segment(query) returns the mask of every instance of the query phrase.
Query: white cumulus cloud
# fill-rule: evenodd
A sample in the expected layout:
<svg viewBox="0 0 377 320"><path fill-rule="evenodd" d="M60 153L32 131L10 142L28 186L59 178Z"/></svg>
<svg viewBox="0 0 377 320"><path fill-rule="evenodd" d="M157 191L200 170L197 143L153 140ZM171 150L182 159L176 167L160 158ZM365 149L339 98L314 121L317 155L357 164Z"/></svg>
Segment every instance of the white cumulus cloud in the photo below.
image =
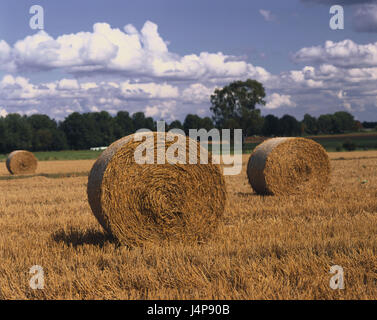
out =
<svg viewBox="0 0 377 320"><path fill-rule="evenodd" d="M57 87L58 90L75 90L79 89L79 85L76 79L63 79L59 81Z"/></svg>
<svg viewBox="0 0 377 320"><path fill-rule="evenodd" d="M358 44L349 39L337 42L330 41L326 41L323 46L315 46L302 48L294 54L293 58L296 62L315 63L323 63L330 64L336 67L346 67L350 68L359 67L370 67L377 66L377 42L365 44Z"/></svg>
<svg viewBox="0 0 377 320"><path fill-rule="evenodd" d="M119 76L129 77L140 76L152 79L161 78L165 79L194 80L205 79L209 81L221 79L225 81L239 77L251 77L259 79L268 78L269 74L265 69L253 65L244 61L234 61L233 57L220 52L216 53L201 52L200 54L190 54L181 56L168 50L167 42L160 36L157 25L150 21L146 21L140 32L132 25L126 25L123 30L113 28L107 23L95 23L92 32L80 32L72 34L66 34L53 38L43 30L16 42L12 48L4 41L0 41L0 70L21 72L28 71L39 71L55 69L61 69L76 76L81 76L90 74L115 73Z"/></svg>
<svg viewBox="0 0 377 320"><path fill-rule="evenodd" d="M0 117L6 117L8 113L4 108L0 108Z"/></svg>
<svg viewBox="0 0 377 320"><path fill-rule="evenodd" d="M289 95L280 94L276 93L272 93L268 98L265 107L267 109L275 109L281 107L294 107L297 105L291 100L291 96Z"/></svg>
<svg viewBox="0 0 377 320"><path fill-rule="evenodd" d="M240 57L236 57L220 52L214 53L208 52L180 55L169 51L168 44L160 35L156 24L147 21L139 32L131 23L122 29L112 28L108 23L95 23L92 32L80 32L52 37L43 30L18 41L12 46L0 39L0 69L7 72L0 80L0 106L3 114L21 111L26 114L37 112L61 119L73 111L85 112L103 110L115 113L120 110L127 110L131 113L141 111L156 118L175 119L182 120L187 113L195 113L205 116L209 115L210 96L217 87L221 87L235 80L255 79L262 82L268 92L266 110L300 106L294 112L326 113L340 109L357 111L368 110L371 115L376 109L377 81L377 43L359 44L351 40L327 41L322 44L299 49L293 57L295 62L304 64L295 69L273 74L264 68L249 63ZM67 73L63 78L38 83L25 77L24 71L36 72L54 69Z"/></svg>

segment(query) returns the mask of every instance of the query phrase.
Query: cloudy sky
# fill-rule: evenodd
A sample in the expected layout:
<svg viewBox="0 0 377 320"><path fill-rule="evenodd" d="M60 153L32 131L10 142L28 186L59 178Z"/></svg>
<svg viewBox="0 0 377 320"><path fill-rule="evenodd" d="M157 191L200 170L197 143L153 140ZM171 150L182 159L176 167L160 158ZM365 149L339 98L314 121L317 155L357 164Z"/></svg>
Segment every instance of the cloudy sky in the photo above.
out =
<svg viewBox="0 0 377 320"><path fill-rule="evenodd" d="M264 84L267 94L267 105L261 108L263 114L291 114L301 119L306 112L315 115L343 110L350 111L358 120L377 120L377 1L357 0L288 0L284 1L216 0L95 0L36 1L24 0L0 0L0 116L15 112L26 114L43 113L60 120L74 111L82 112L106 110L113 114L120 110L126 110L130 112L143 111L157 120L162 118L166 120L183 119L187 113L196 113L202 116L209 115L210 97L214 90L236 80L256 79ZM334 3L344 7L344 30L332 30L328 24L332 15L328 12ZM44 30L33 30L28 23L33 15L29 13L30 7L37 4L44 8Z"/></svg>

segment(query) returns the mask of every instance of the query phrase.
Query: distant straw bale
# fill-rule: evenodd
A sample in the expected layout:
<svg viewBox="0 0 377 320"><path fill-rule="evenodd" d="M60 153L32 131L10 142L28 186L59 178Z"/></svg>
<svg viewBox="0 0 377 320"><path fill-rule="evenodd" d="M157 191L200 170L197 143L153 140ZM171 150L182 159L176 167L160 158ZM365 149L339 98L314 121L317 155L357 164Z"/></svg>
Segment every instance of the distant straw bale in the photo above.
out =
<svg viewBox="0 0 377 320"><path fill-rule="evenodd" d="M26 174L35 173L37 166L38 162L36 158L31 152L23 150L17 150L10 153L6 161L6 166L8 170L11 174Z"/></svg>
<svg viewBox="0 0 377 320"><path fill-rule="evenodd" d="M166 133L165 148L158 137L160 134L150 132L143 141L135 141L136 134L127 136L115 142L104 151L93 166L89 175L87 192L90 206L95 216L104 229L116 238L120 243L132 246L141 245L145 241L159 242L164 239L201 241L210 236L217 226L218 219L222 216L226 200L226 192L224 179L219 165L212 163L212 156L195 141L185 136ZM135 153L142 146L151 146L154 151L152 155L145 153L145 158L154 163L140 164L135 161ZM199 164L201 154L208 155L208 164ZM175 159L175 164L167 163L158 165L157 158L171 162ZM158 144L164 152L163 156L157 152ZM188 152L196 149L196 156ZM189 159L194 160L198 164L190 164Z"/></svg>
<svg viewBox="0 0 377 320"><path fill-rule="evenodd" d="M247 169L247 173L250 184L256 193L261 194L288 194L311 193L319 193L323 191L329 183L330 177L330 164L328 156L325 150L321 145L310 139L302 138L273 138L265 141L256 147L249 159Z"/></svg>

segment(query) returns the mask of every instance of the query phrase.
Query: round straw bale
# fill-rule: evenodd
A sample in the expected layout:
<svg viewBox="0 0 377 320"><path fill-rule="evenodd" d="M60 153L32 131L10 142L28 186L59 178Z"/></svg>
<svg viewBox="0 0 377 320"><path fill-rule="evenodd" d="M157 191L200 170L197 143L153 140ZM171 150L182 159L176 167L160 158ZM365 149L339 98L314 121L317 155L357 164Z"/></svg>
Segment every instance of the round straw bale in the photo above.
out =
<svg viewBox="0 0 377 320"><path fill-rule="evenodd" d="M23 150L18 150L10 153L6 161L6 166L8 170L11 174L26 174L33 173L36 171L37 165L38 163L36 158L31 152Z"/></svg>
<svg viewBox="0 0 377 320"><path fill-rule="evenodd" d="M273 138L265 141L256 147L249 159L247 169L247 173L250 184L257 194L288 194L311 193L318 193L323 191L329 183L330 175L330 164L328 156L325 150L321 145L310 139L300 138Z"/></svg>
<svg viewBox="0 0 377 320"><path fill-rule="evenodd" d="M89 203L95 216L104 229L121 243L131 246L136 245L141 245L146 241L158 242L164 239L202 241L213 232L216 227L218 219L222 216L226 200L226 192L224 179L220 166L213 163L211 154L190 138L178 134L149 132L141 141L135 141L139 133L127 136L115 142L106 149L97 160L90 171L87 190ZM142 146L152 147L153 155L146 156L150 163L142 164L136 160L135 151ZM208 164L201 164L199 160L201 154L208 156ZM165 147L159 138L165 134ZM167 160L165 164L157 163L157 159ZM156 149L163 150L163 157ZM188 152L196 149L196 155ZM177 163L172 163L174 157Z"/></svg>

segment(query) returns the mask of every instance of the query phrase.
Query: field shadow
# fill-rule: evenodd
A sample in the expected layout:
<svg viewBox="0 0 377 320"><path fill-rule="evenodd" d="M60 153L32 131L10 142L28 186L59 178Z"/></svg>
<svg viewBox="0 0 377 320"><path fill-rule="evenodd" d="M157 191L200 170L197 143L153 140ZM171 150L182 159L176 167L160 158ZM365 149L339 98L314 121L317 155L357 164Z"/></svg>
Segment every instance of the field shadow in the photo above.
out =
<svg viewBox="0 0 377 320"><path fill-rule="evenodd" d="M87 244L102 247L107 243L112 243L116 244L116 240L110 235L106 233L97 230L91 229L83 231L82 230L74 229L66 230L62 229L52 234L52 239L57 242L62 242L69 246L75 247L80 246Z"/></svg>
<svg viewBox="0 0 377 320"><path fill-rule="evenodd" d="M273 195L267 194L257 194L256 192L252 191L248 192L238 192L234 193L236 196L245 198L250 197L261 197L259 196L265 197L269 197Z"/></svg>
<svg viewBox="0 0 377 320"><path fill-rule="evenodd" d="M237 192L233 193L237 196L242 197L257 196L255 195L257 194L252 191L248 192Z"/></svg>
<svg viewBox="0 0 377 320"><path fill-rule="evenodd" d="M23 179L37 177L42 177L54 179L68 178L77 177L88 176L90 172L71 172L67 173L47 173L29 174L25 174L13 175L9 174L9 175L0 176L0 180L8 180Z"/></svg>

